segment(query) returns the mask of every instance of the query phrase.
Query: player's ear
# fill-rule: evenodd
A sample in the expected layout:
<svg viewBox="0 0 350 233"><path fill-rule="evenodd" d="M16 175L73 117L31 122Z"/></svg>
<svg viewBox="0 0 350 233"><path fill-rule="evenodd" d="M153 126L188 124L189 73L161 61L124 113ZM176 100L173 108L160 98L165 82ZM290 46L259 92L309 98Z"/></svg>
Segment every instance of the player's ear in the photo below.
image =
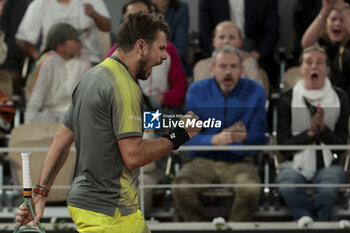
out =
<svg viewBox="0 0 350 233"><path fill-rule="evenodd" d="M136 43L135 48L137 53L141 55L142 56L144 56L146 50L147 44L145 40L141 39L139 39Z"/></svg>

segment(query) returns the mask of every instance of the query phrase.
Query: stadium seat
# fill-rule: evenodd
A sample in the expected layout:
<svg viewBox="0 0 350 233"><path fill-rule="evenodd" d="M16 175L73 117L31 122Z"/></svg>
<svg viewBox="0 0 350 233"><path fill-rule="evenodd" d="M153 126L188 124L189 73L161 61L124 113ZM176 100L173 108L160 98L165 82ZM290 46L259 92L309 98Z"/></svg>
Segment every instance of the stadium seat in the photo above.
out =
<svg viewBox="0 0 350 233"><path fill-rule="evenodd" d="M39 179L41 170L47 151L40 152L36 151L27 151L29 147L46 148L50 147L54 137L62 124L56 123L36 123L34 124L22 124L12 130L9 141L9 148L19 148L17 147L27 148L27 150L22 152L32 152L31 161L32 183L36 184ZM65 202L68 190L66 189L55 189L54 186L66 186L71 184L72 176L72 172L74 168L76 153L71 151L63 167L62 167L53 184L54 191L49 194L48 203ZM9 154L9 158L11 169L12 181L14 185L22 185L22 170L21 153L10 151ZM17 189L14 193L18 193Z"/></svg>

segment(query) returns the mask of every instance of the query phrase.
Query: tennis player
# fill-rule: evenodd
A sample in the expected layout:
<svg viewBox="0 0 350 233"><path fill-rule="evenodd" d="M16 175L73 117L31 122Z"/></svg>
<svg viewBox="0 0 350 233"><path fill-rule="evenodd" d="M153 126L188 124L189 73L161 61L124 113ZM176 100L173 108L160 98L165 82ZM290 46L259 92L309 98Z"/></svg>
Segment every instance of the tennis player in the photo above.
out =
<svg viewBox="0 0 350 233"><path fill-rule="evenodd" d="M161 64L163 60L167 59L166 50L166 43L170 33L168 26L163 20L143 11L130 15L124 20L117 33L117 48L113 55L87 72L73 93L72 103L67 112L62 126L54 140L44 162L39 182L35 189L33 200L36 216L33 222L35 226L43 215L47 197L56 176L66 160L71 146L74 140L77 151L77 158L74 179L67 200L68 210L79 232L150 232L139 209L138 202L138 182L139 168L160 158L172 149L176 149L188 140L196 135L200 129L195 127L178 127L162 137L154 140L142 140L142 95L135 79L146 79L151 73L152 67ZM34 219L27 208L21 205L16 220L20 222L24 216L24 225ZM198 120L197 116L190 112L181 121Z"/></svg>

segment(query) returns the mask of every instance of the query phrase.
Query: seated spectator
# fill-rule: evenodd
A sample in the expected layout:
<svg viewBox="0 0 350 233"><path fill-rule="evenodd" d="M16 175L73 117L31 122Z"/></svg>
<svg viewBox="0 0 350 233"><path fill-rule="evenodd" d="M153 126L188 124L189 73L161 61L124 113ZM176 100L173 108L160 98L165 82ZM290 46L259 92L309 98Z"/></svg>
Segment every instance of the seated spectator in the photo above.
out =
<svg viewBox="0 0 350 233"><path fill-rule="evenodd" d="M350 6L343 0L322 0L322 7L318 15L311 24L303 35L301 43L303 48L305 48L315 44L318 44L326 50L327 55L331 62L330 65L331 72L329 77L332 84L333 85L343 89L348 95L348 99L350 96L350 42L349 38L350 32ZM349 106L350 108L350 101Z"/></svg>
<svg viewBox="0 0 350 233"><path fill-rule="evenodd" d="M239 28L234 22L230 21L223 21L216 26L214 30L213 41L213 47L216 48L226 44L230 45L238 49L240 49L243 43L242 35ZM263 85L263 78L261 72L259 71L259 67L257 62L255 58L249 56L244 52L242 52L244 57L242 65L243 67L243 76L247 77L256 81ZM194 81L202 80L202 79L210 77L211 58L207 58L199 61L194 67L193 75Z"/></svg>
<svg viewBox="0 0 350 233"><path fill-rule="evenodd" d="M31 91L25 114L25 123L40 122L62 122L66 111L71 103L71 96L76 85L82 77L91 66L87 53L81 50L81 43L79 37L82 32L77 30L69 24L59 23L52 26L48 32L45 52L38 60L33 71L34 86Z"/></svg>
<svg viewBox="0 0 350 233"><path fill-rule="evenodd" d="M242 58L240 51L229 45L224 45L214 50L212 57L212 70L213 77L196 82L191 85L186 95L186 111L193 111L203 121L213 118L222 122L221 128L203 128L198 135L190 140L187 145L252 145L265 144L266 121L265 102L265 95L263 87L255 81L243 77ZM235 151L198 151L190 153L191 160L184 164L178 175L173 179L173 184L208 184L212 183L245 184L260 184L258 169L254 163L255 151ZM229 221L248 221L252 220L254 212L259 205L260 187L240 187L230 189L235 196L235 200L229 216ZM199 197L203 189L185 188L173 188L173 197L178 208L185 221L205 221L206 217Z"/></svg>
<svg viewBox="0 0 350 233"><path fill-rule="evenodd" d="M301 56L301 66L300 71L303 77L293 88L281 94L278 104L278 129L277 136L278 144L283 145L323 145L346 144L348 135L348 102L346 93L340 89L332 86L327 76L329 70L327 62L327 56L325 50L318 46L312 46L304 49ZM332 184L343 183L347 180L343 167L339 164L341 151L332 151L325 148L321 150L306 149L299 151L285 151L281 152L284 156L286 160L281 164L282 169L277 175L276 182L282 184L303 184L307 183L322 184ZM329 216L338 196L338 187L319 187L313 189L313 194L312 201L309 200L305 188L295 187L281 187L279 191L300 227L305 227L314 220L321 221L330 221Z"/></svg>
<svg viewBox="0 0 350 233"><path fill-rule="evenodd" d="M45 45L42 42L40 51L34 46L38 43L40 36L42 36L42 41L46 41L48 31L53 24L61 22L63 23L67 23L80 30L85 30L81 37L82 38L82 46L89 52L90 60L93 64L100 62L101 58L97 36L97 29L104 31L110 31L111 27L111 23L107 9L103 1L89 0L79 1L81 0L35 0L30 3L16 34L16 41L19 46L24 52L27 55L35 61L39 58L40 52L43 51Z"/></svg>

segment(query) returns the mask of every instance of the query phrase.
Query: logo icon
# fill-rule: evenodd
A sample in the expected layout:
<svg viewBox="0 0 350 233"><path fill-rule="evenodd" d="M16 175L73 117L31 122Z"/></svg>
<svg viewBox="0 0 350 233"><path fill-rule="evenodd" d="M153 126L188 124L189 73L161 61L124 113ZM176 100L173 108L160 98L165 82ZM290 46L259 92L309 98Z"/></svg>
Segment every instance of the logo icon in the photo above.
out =
<svg viewBox="0 0 350 233"><path fill-rule="evenodd" d="M161 121L160 116L163 114L159 112L159 108L155 113L155 111L149 112L144 112L143 115L144 121L143 125L144 129L160 129L161 127Z"/></svg>

